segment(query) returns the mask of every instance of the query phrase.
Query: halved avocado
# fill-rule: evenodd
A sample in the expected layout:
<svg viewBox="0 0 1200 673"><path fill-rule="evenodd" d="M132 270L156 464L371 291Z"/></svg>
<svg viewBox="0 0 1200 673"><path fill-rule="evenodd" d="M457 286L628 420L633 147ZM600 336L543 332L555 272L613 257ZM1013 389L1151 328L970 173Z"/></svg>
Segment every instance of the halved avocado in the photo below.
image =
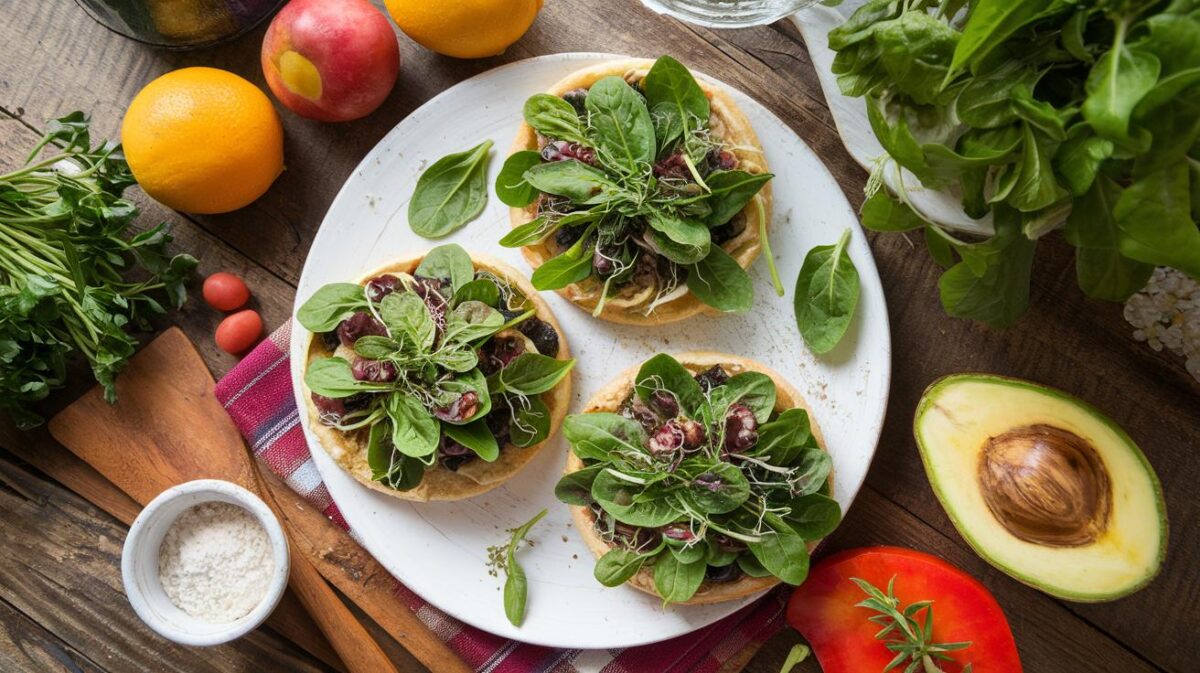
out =
<svg viewBox="0 0 1200 673"><path fill-rule="evenodd" d="M1116 423L1088 404L1065 393L1022 380L982 374L960 374L938 380L927 389L917 408L913 431L932 487L960 534L985 560L1018 580L1054 596L1073 601L1096 602L1124 597L1148 584L1159 571L1165 555L1167 536L1166 509L1158 477L1138 446Z"/></svg>

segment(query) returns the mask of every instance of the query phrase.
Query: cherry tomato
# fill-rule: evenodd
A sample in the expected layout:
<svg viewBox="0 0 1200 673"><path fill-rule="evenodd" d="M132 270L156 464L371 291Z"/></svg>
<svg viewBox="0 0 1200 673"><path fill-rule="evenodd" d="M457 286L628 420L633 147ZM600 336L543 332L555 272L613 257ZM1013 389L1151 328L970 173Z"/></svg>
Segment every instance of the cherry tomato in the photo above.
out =
<svg viewBox="0 0 1200 673"><path fill-rule="evenodd" d="M217 272L206 278L203 284L202 293L205 301L212 307L217 310L229 312L244 306L250 297L250 293L245 283L238 276L225 272Z"/></svg>
<svg viewBox="0 0 1200 673"><path fill-rule="evenodd" d="M1002 609L986 587L966 573L938 557L908 549L892 547L873 547L845 551L828 557L814 567L805 582L792 593L787 612L787 621L809 641L824 673L859 673L881 671L895 656L876 635L881 625L868 620L879 613L856 604L868 597L850 578L862 579L886 592L890 580L895 577L894 593L904 606L929 599L934 604L933 641L941 643L971 641L969 648L950 652L954 660L936 662L945 673L960 673L968 662L975 673L1020 673L1022 669L1015 642ZM914 618L924 625L926 610L920 610Z"/></svg>
<svg viewBox="0 0 1200 673"><path fill-rule="evenodd" d="M218 326L215 335L215 339L219 348L228 353L236 355L245 352L257 342L263 331L263 324L261 318L255 310L243 310L226 317Z"/></svg>

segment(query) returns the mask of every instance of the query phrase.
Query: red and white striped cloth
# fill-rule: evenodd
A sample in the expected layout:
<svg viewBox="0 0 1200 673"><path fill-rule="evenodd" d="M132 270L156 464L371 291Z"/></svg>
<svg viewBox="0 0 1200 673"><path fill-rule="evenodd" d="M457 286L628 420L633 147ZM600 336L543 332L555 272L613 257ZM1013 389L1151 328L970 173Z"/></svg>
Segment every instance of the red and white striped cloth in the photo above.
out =
<svg viewBox="0 0 1200 673"><path fill-rule="evenodd" d="M394 594L470 665L481 673L729 673L740 670L759 646L779 630L783 622L783 594L777 591L713 625L662 643L621 650L557 650L504 639L463 624L448 616L396 581ZM260 461L342 528L349 529L312 462L301 427L290 376L289 349L291 323L277 329L216 385L216 394Z"/></svg>

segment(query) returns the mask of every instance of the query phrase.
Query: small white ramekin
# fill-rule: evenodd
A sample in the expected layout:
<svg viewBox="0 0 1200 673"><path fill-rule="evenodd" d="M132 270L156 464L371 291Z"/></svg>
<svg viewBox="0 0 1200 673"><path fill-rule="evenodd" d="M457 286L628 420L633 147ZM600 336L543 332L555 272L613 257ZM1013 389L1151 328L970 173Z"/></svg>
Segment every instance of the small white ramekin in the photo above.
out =
<svg viewBox="0 0 1200 673"><path fill-rule="evenodd" d="M286 588L289 572L289 552L287 539L279 522L268 506L258 496L235 484L223 480L204 479L187 482L165 490L146 506L132 524L122 551L122 577L127 598L140 619L159 635L177 643L190 646L213 646L239 638L260 625L276 607ZM161 585L159 573L160 547L170 527L181 514L193 506L210 502L224 502L239 506L252 514L264 528L271 543L274 559L273 575L259 604L247 615L228 623L212 623L189 615L172 603Z"/></svg>

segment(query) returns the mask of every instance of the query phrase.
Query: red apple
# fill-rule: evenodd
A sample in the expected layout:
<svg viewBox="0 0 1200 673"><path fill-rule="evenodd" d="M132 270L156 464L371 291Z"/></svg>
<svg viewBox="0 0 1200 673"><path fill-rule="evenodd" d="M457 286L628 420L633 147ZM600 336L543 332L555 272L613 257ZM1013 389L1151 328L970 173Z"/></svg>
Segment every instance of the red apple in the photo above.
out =
<svg viewBox="0 0 1200 673"><path fill-rule="evenodd" d="M265 77L272 92L286 107L305 117L323 121L344 121L360 118L372 112L385 100L396 81L400 64L397 38L385 15L367 0L291 0L273 19L264 37L261 60Z"/></svg>

